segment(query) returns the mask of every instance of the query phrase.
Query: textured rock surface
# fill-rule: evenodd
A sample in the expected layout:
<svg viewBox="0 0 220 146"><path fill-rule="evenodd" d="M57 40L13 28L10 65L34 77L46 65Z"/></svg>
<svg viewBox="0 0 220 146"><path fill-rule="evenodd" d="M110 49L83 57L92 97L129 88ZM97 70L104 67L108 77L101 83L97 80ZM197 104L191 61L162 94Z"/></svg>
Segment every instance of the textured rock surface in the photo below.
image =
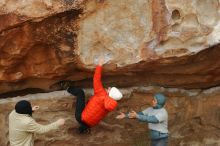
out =
<svg viewBox="0 0 220 146"><path fill-rule="evenodd" d="M149 145L149 139L147 124L132 120L126 119L119 121L115 119L115 117L119 111L125 112L132 109L138 111L147 107L148 107L151 100L151 95L156 92L164 92L169 98L166 106L169 116L170 146L216 146L220 145L219 136L220 138L220 103L219 105L220 92L219 88L206 90L193 90L189 91L176 89L167 89L156 87L136 88L128 88L123 91L126 97L121 101L117 110L111 113L97 126L93 128L90 135L79 135L73 132L78 125L73 116L74 109L71 107L75 107L75 97L68 97L63 95L62 91L58 91L51 93L30 95L8 99L0 99L0 127L2 131L0 137L0 146L6 146L8 143L8 115L13 108L16 102L21 99L27 99L31 101L33 105L41 105L40 110L33 114L34 116L39 123L46 124L53 121L63 116L67 121L64 128L49 133L45 135L36 135L36 146L77 146L106 145L110 146L114 145L121 146L125 145L129 146L140 145ZM87 97L88 97L92 91L86 89Z"/></svg>
<svg viewBox="0 0 220 146"><path fill-rule="evenodd" d="M170 97L167 106L169 114L169 121L171 136L171 146L199 145L214 146L220 145L219 139L220 135L220 119L219 90L212 89L204 91L198 88L206 88L220 85L220 52L219 45L220 37L219 0L42 0L0 0L0 93L22 90L28 88L25 92L37 92L45 90L49 91L60 89L58 81L70 81L73 86L92 87L92 80L93 70L99 56L103 55L105 59L103 83L107 86L122 86L126 87L156 85L167 87L195 88L199 90L188 91L174 89L152 88L126 88L125 90L130 98L124 99L119 106L117 110L106 117L103 122L92 130L92 135L86 136L80 136L72 132L78 125L73 117L74 97L64 97L59 92L24 97L36 104L40 104L41 110L34 115L38 121L45 124L53 121L60 117L65 117L68 121L63 129L37 137L36 146L83 145L148 145L147 125L131 120L116 121L114 118L118 111L126 111L130 109L139 110L149 105L149 94L159 91L165 92ZM15 102L21 98L0 99L0 127L2 131L0 138L0 146L8 145L7 121L9 112L13 109ZM6 93L3 97L9 97Z"/></svg>
<svg viewBox="0 0 220 146"><path fill-rule="evenodd" d="M218 75L220 71L219 54L219 14L219 0L159 0L155 1L151 0L140 0L136 1L132 0L98 0L47 0L43 1L39 0L24 0L20 1L8 0L1 0L0 5L0 93L28 88L39 88L47 90L55 90L53 84L59 81L66 80L72 80L74 85L82 85L74 81L88 80L92 75L92 69L97 61L98 56L102 55L105 56L106 66L105 74L106 78L105 83L114 84L116 79L120 82L117 84L123 86L138 85L147 85L151 84L155 85L172 86L190 88L201 88L219 85L220 79Z"/></svg>

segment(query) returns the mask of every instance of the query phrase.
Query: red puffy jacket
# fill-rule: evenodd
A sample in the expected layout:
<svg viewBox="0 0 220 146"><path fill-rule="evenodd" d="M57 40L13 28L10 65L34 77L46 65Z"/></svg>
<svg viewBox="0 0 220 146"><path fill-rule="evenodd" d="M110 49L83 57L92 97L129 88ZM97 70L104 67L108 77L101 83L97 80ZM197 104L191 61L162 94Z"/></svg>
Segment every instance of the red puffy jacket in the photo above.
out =
<svg viewBox="0 0 220 146"><path fill-rule="evenodd" d="M113 110L117 107L117 102L113 99L108 96L108 94L104 88L103 88L101 80L101 74L102 68L101 66L97 66L95 72L93 80L94 92L94 96L92 96L84 109L82 113L82 121L86 123L88 126L92 127L96 125L104 118L107 113Z"/></svg>

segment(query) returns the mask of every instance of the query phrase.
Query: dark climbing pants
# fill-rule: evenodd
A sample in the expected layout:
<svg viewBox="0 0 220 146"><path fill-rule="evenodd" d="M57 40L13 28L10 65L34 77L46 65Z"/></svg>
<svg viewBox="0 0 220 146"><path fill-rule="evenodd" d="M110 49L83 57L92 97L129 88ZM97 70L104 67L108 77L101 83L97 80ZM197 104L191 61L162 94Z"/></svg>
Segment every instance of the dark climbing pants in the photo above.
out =
<svg viewBox="0 0 220 146"><path fill-rule="evenodd" d="M78 122L80 125L79 129L80 131L81 132L82 132L88 129L90 127L86 125L81 119L82 113L85 107L85 94L83 90L80 88L70 87L66 90L70 93L75 96L76 96L76 105L75 114L75 118Z"/></svg>

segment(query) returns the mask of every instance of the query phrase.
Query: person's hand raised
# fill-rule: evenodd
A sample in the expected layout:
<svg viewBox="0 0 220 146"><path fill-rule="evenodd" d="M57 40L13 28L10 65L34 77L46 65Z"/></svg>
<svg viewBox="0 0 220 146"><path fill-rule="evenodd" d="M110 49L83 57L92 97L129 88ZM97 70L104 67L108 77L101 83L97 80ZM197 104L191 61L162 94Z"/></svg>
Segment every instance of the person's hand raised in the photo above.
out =
<svg viewBox="0 0 220 146"><path fill-rule="evenodd" d="M99 64L101 67L104 63L104 57L102 56L100 57L99 58Z"/></svg>
<svg viewBox="0 0 220 146"><path fill-rule="evenodd" d="M32 109L32 111L35 111L39 109L41 107L37 106L33 106Z"/></svg>

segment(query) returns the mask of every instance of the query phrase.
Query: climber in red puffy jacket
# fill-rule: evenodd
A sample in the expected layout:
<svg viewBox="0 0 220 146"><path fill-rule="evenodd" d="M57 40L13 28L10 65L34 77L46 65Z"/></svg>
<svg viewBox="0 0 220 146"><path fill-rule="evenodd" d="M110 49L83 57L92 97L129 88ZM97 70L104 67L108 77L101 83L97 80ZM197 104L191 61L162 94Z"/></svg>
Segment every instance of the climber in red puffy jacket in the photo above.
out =
<svg viewBox="0 0 220 146"><path fill-rule="evenodd" d="M117 100L120 100L122 97L122 93L115 87L108 88L107 92L103 87L101 80L101 76L103 60L101 58L99 61L99 65L96 67L94 76L93 81L94 91L94 95L92 96L87 104L85 104L85 95L83 90L79 88L71 87L69 87L66 91L75 96L76 96L76 106L75 117L77 121L78 121L80 125L79 130L80 133L88 133L90 130L90 128L96 125L104 118L107 113L115 109L117 105Z"/></svg>

